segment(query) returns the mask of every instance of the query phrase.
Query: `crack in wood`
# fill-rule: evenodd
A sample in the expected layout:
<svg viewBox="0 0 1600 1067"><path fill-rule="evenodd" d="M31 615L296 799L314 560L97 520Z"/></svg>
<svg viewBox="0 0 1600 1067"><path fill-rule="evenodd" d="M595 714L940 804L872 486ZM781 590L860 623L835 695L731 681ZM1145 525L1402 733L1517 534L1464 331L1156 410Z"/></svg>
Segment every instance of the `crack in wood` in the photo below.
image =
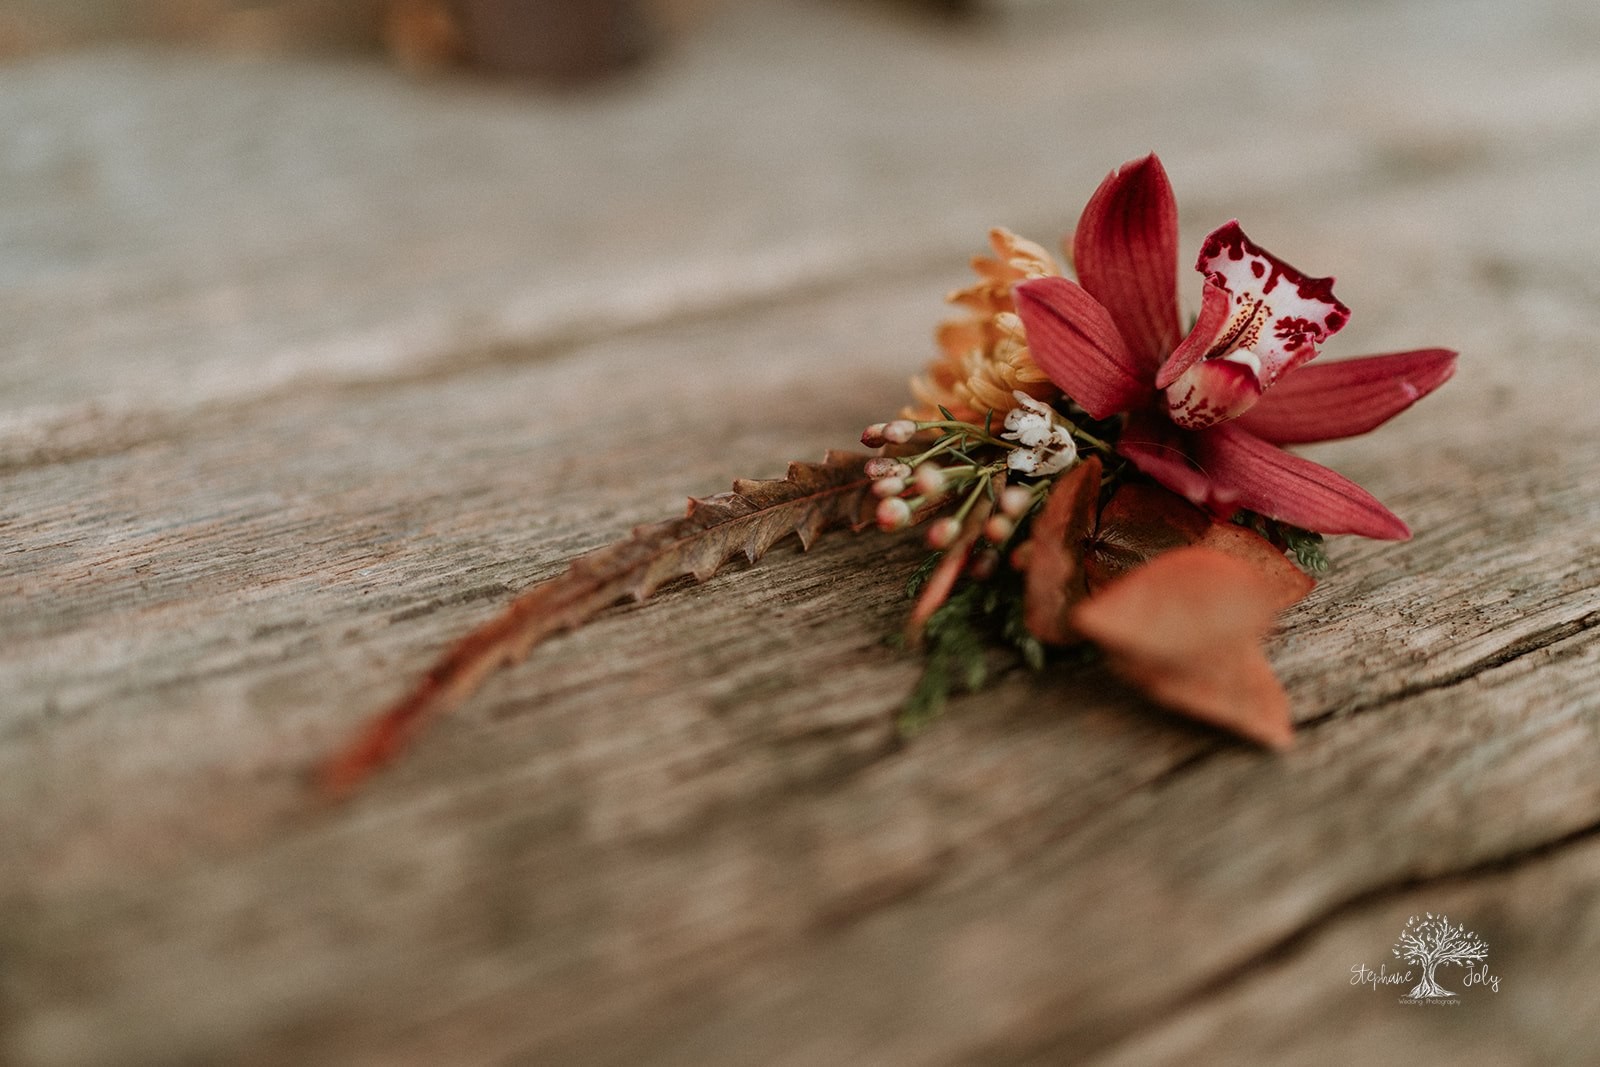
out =
<svg viewBox="0 0 1600 1067"><path fill-rule="evenodd" d="M1296 731L1305 731L1342 721L1437 690L1449 689L1543 649L1551 647L1600 626L1600 610L1577 619L1553 625L1526 636L1464 667L1437 678L1406 686L1387 696L1361 703L1349 708L1322 713L1296 723ZM1236 746L1219 740L1200 749L1102 806L1099 810L1104 811L1134 795L1163 788L1191 775L1222 753L1232 750Z"/></svg>
<svg viewBox="0 0 1600 1067"><path fill-rule="evenodd" d="M1448 689L1472 680L1486 673L1508 665L1526 656L1554 646L1600 626L1600 609L1575 619L1552 625L1525 636L1471 663L1437 677L1408 684L1389 694L1343 708L1336 708L1296 723L1297 729L1303 730L1346 719L1395 704L1432 691Z"/></svg>
<svg viewBox="0 0 1600 1067"><path fill-rule="evenodd" d="M402 609L390 614L387 620L391 625L428 616L441 609L468 604L487 599L509 598L514 594L504 583L494 582L471 587L443 596L436 596L423 603Z"/></svg>
<svg viewBox="0 0 1600 1067"><path fill-rule="evenodd" d="M1481 877L1505 873L1545 861L1572 848L1600 838L1600 819L1559 836L1449 871L1394 880L1367 889L1330 905L1266 947L1224 968L1182 994L1141 1011L1137 1018L1122 1020L1122 1036L1091 1051L1097 1056L1108 1055L1129 1039L1146 1032L1158 1022L1172 1020L1231 989L1252 974L1284 962L1310 944L1326 928L1348 916L1419 890L1470 882Z"/></svg>
<svg viewBox="0 0 1600 1067"><path fill-rule="evenodd" d="M83 411L59 413L45 421L11 428L0 435L0 477L42 468L127 453L150 445L177 442L185 436L182 418L151 411L136 411L108 414L92 408Z"/></svg>

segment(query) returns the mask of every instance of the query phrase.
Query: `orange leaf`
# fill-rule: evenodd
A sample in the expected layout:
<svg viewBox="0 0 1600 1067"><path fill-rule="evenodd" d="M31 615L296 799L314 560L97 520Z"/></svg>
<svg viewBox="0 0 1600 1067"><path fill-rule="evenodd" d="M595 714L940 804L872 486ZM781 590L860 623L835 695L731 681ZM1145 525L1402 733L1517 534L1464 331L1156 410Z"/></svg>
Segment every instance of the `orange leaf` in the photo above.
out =
<svg viewBox="0 0 1600 1067"><path fill-rule="evenodd" d="M1316 581L1297 567L1267 539L1254 531L1230 522L1214 522L1196 544L1217 551L1251 565L1272 589L1275 609L1280 612L1300 601L1315 587Z"/></svg>
<svg viewBox="0 0 1600 1067"><path fill-rule="evenodd" d="M1070 625L1104 650L1112 669L1155 701L1171 709L1277 749L1290 747L1293 738L1287 698L1259 644L1271 627L1281 599L1280 589L1253 563L1211 547L1193 546L1169 550L1096 592L1071 612Z"/></svg>
<svg viewBox="0 0 1600 1067"><path fill-rule="evenodd" d="M905 632L908 643L915 647L920 642L927 622L948 599L960 574L966 569L974 547L993 508L991 500L986 496L979 499L965 518L956 539L945 549L942 557L921 592L908 618Z"/></svg>
<svg viewBox="0 0 1600 1067"><path fill-rule="evenodd" d="M1024 547L1027 564L1024 595L1024 621L1029 631L1044 644L1068 644L1078 639L1068 622L1068 613L1075 604L1089 594L1083 567L1083 545L1093 520L1100 487L1101 465L1098 457L1090 457L1056 481L1041 513L1033 522L1030 539Z"/></svg>

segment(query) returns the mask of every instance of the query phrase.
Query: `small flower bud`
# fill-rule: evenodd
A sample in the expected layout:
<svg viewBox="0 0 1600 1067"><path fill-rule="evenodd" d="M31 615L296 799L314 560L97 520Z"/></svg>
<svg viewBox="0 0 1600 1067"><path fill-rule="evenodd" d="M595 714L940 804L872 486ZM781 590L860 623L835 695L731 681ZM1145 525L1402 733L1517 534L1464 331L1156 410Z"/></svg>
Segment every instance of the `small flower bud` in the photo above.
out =
<svg viewBox="0 0 1600 1067"><path fill-rule="evenodd" d="M897 497L904 493L907 487L905 480L899 477L887 477L876 480L871 488L874 494L881 498Z"/></svg>
<svg viewBox="0 0 1600 1067"><path fill-rule="evenodd" d="M864 466L864 472L868 478L879 479L889 477L896 477L905 478L911 475L911 468L906 464L894 458L880 456L868 460Z"/></svg>
<svg viewBox="0 0 1600 1067"><path fill-rule="evenodd" d="M1015 531L1015 524L1011 519L1004 515L997 514L990 517L985 524L983 533L985 538L992 544L999 545L1008 540Z"/></svg>
<svg viewBox="0 0 1600 1067"><path fill-rule="evenodd" d="M918 492L926 496L937 496L942 493L946 485L947 479L943 468L933 463L923 463L916 468L914 476L914 483Z"/></svg>
<svg viewBox="0 0 1600 1067"><path fill-rule="evenodd" d="M973 579L981 581L991 578L998 568L1000 561L999 553L991 548L975 553L970 562L967 569L968 573Z"/></svg>
<svg viewBox="0 0 1600 1067"><path fill-rule="evenodd" d="M917 433L917 428L914 422L904 419L898 419L885 424L883 428L883 436L889 443L902 444L908 442Z"/></svg>
<svg viewBox="0 0 1600 1067"><path fill-rule="evenodd" d="M860 439L862 444L868 447L882 447L887 441L884 423L878 423L867 426L863 431Z"/></svg>
<svg viewBox="0 0 1600 1067"><path fill-rule="evenodd" d="M1001 493L999 499L999 508L1003 514L1014 519L1022 517L1031 508L1034 498L1033 491L1022 485L1013 485L1005 488Z"/></svg>
<svg viewBox="0 0 1600 1067"><path fill-rule="evenodd" d="M930 547L936 550L943 550L949 547L959 536L961 532L961 523L957 518L947 516L932 523L927 533L927 541Z"/></svg>
<svg viewBox="0 0 1600 1067"><path fill-rule="evenodd" d="M1020 545L1012 551L1009 558L1012 566L1015 570L1025 572L1030 567L1033 548L1032 542L1028 541Z"/></svg>
<svg viewBox="0 0 1600 1067"><path fill-rule="evenodd" d="M903 529L910 524L912 516L911 508L905 499L896 496L881 500L876 511L876 521L880 529L887 531Z"/></svg>

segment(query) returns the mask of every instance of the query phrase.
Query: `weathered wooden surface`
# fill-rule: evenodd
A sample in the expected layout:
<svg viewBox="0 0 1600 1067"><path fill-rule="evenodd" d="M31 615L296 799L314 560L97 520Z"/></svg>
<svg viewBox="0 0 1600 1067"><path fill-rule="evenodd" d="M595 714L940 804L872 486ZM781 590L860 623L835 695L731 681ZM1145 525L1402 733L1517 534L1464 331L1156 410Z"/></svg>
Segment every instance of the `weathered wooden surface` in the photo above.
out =
<svg viewBox="0 0 1600 1067"><path fill-rule="evenodd" d="M973 38L845 5L733 5L641 79L593 96L533 98L462 84L411 85L378 68L99 50L0 67L0 591L0 1056L24 1064L582 1062L613 1063L1581 1063L1591 1059L1600 939L1600 565L1600 386L1600 12L1583 2L1468 4L1379 5L1075 6L1026 39ZM834 540L610 613L504 676L350 805L329 811L307 794L305 771L450 639L571 557L702 494L840 444L899 404L948 289L993 222L1052 239L1111 165L1156 147L1177 184L1186 244L1228 216L1304 267L1337 271L1355 318L1329 356L1443 343L1464 351L1457 381L1377 435L1315 451L1390 502L1418 533L1403 546L1336 541L1337 574L1290 615L1272 650L1303 727L1294 752L1272 758L1155 713L1092 669L1010 674L905 748L892 745L888 719L917 666L884 645L918 546L874 536ZM1501 988L1434 1012L1350 985L1351 966L1382 963L1407 916L1425 909L1467 920L1488 941Z"/></svg>

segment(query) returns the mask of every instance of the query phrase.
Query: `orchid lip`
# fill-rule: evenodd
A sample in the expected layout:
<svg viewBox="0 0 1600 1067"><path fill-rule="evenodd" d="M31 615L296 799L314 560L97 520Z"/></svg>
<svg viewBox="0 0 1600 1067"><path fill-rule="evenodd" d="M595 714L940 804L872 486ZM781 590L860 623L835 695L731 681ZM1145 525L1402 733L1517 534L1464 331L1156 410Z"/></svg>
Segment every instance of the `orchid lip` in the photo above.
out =
<svg viewBox="0 0 1600 1067"><path fill-rule="evenodd" d="M1205 355L1206 359L1221 358L1224 354L1241 347L1247 348L1259 338L1262 325L1271 314L1271 309L1262 298L1248 301L1248 306L1240 308L1235 314L1235 319ZM1259 373L1259 358L1256 366Z"/></svg>
<svg viewBox="0 0 1600 1067"><path fill-rule="evenodd" d="M1261 380L1262 362L1258 354L1249 349L1238 349L1226 355L1197 363L1184 372L1165 392L1168 415L1175 424L1190 430L1202 429L1236 418L1256 404L1264 390Z"/></svg>
<svg viewBox="0 0 1600 1067"><path fill-rule="evenodd" d="M1317 345L1343 327L1350 312L1333 294L1333 278L1320 278L1305 274L1251 241L1234 220L1207 235L1196 265L1209 284L1227 294L1228 316L1202 357L1210 361L1238 349L1254 350L1261 363L1260 384L1264 389L1296 367L1316 357Z"/></svg>

